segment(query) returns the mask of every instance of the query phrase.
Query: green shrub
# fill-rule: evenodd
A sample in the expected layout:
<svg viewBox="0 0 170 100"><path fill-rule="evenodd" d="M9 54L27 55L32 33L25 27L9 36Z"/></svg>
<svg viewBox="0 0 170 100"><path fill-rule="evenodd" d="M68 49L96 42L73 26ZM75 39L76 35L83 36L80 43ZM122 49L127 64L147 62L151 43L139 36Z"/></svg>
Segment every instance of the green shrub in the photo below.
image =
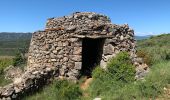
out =
<svg viewBox="0 0 170 100"><path fill-rule="evenodd" d="M104 75L104 78L107 74L107 72L99 66L98 66L93 70L92 75L92 77L95 79L100 78L101 80Z"/></svg>
<svg viewBox="0 0 170 100"><path fill-rule="evenodd" d="M139 86L137 88L139 89L137 90L141 92L141 96L148 98L154 98L160 94L161 94L162 91L161 90L162 87L158 86L160 85L155 83L149 82L139 82L137 86Z"/></svg>
<svg viewBox="0 0 170 100"><path fill-rule="evenodd" d="M107 65L107 70L105 70L100 67L96 67L95 70L93 70L92 74L93 80L89 88L88 87L88 91L90 95L91 99L99 96L105 98L105 95L112 94L113 96L114 92L116 95L116 91L114 90L118 90L125 86L129 83L130 83L134 82L135 78L135 69L131 62L131 61L127 52L120 52L115 58L111 59ZM110 100L112 100L111 98Z"/></svg>
<svg viewBox="0 0 170 100"><path fill-rule="evenodd" d="M164 51L165 57L164 56L165 60L170 60L170 50L166 50Z"/></svg>
<svg viewBox="0 0 170 100"><path fill-rule="evenodd" d="M131 60L129 57L129 54L126 52L120 52L115 58L111 59L111 60L108 64L107 66L108 70L108 72L112 74L112 75L116 81L121 81L126 83L131 82L133 82L135 79L135 67L132 65Z"/></svg>
<svg viewBox="0 0 170 100"><path fill-rule="evenodd" d="M107 70L105 70L100 67L99 66L95 68L95 69L92 73L93 78L97 79L98 78L102 79L100 80L104 79L111 78L112 80L124 82L125 83L132 82L136 79L134 78L135 76L135 67L132 65L131 60L129 57L129 54L126 52L120 52L116 57L111 59L108 63L107 66Z"/></svg>
<svg viewBox="0 0 170 100"><path fill-rule="evenodd" d="M153 64L153 59L151 55L146 51L142 50L138 50L137 52L137 56L143 59L143 60L146 64L150 66L151 65Z"/></svg>
<svg viewBox="0 0 170 100"><path fill-rule="evenodd" d="M37 93L32 96L25 97L24 100L79 100L82 94L80 89L78 85L69 81L63 80L57 80L59 81L54 81L52 84L47 87L46 87L41 91Z"/></svg>
<svg viewBox="0 0 170 100"><path fill-rule="evenodd" d="M166 61L162 61L161 63L156 63L153 65L152 65L149 73L145 78L144 80L140 80L134 81L134 76L133 69L127 69L123 67L120 67L120 65L123 66L131 64L128 57L127 58L128 54L126 53L119 53L116 58L112 59L108 64L108 70L106 70L106 71L98 67L93 71L93 76L94 80L93 81L88 89L89 94L91 94L88 99L92 99L96 97L100 97L105 100L134 100L132 99L141 100L154 99L158 97L158 95L162 94L163 92L163 88L166 87L167 84L170 84L170 72L169 74L170 66L170 62ZM118 71L120 72L117 73L124 73L128 76L121 75L125 78L121 79L123 78L120 78L119 74L117 76L116 73ZM121 70L128 70L130 71L126 71L131 73L127 73ZM116 65L116 69L115 67L112 67ZM132 68L134 67L129 67Z"/></svg>
<svg viewBox="0 0 170 100"><path fill-rule="evenodd" d="M170 66L170 62L162 62L154 65L153 66L149 74L145 77L145 81L139 81L137 85L141 94L141 96L148 97L156 98L154 97L156 97L163 92L163 88L166 87L167 84L170 84L170 72L169 74Z"/></svg>
<svg viewBox="0 0 170 100"><path fill-rule="evenodd" d="M167 86L167 84L170 84L170 72L169 74L170 66L170 62L164 61L165 62L158 63L153 65L150 70L149 74L146 76L144 80L138 80L134 82L126 83L121 83L123 82L113 80L111 77L107 78L111 75L105 76L106 74L102 74L103 72L101 69L97 68L97 72L96 74L96 75L100 77L95 77L95 78L90 86L90 87L88 90L91 95L90 94L90 99L92 99L96 97L100 97L105 100L134 100L132 99L141 100L145 100L158 98L159 95L163 93L163 88ZM97 74L97 73L101 73L99 74Z"/></svg>
<svg viewBox="0 0 170 100"><path fill-rule="evenodd" d="M13 65L16 66L21 66L21 65L26 63L26 58L24 57L25 51L23 50L18 50L18 51L13 59Z"/></svg>
<svg viewBox="0 0 170 100"><path fill-rule="evenodd" d="M0 58L0 74L3 74L3 70L10 65L12 65L13 61L11 58Z"/></svg>
<svg viewBox="0 0 170 100"><path fill-rule="evenodd" d="M57 96L56 97L60 99L58 100L73 100L77 99L81 96L81 92L78 86L74 83L68 82L70 81L63 80L61 81L56 82L55 86L56 88L56 94Z"/></svg>
<svg viewBox="0 0 170 100"><path fill-rule="evenodd" d="M0 86L4 86L12 82L11 80L6 80L4 76L4 74L0 74Z"/></svg>
<svg viewBox="0 0 170 100"><path fill-rule="evenodd" d="M138 45L137 48L139 52L138 53L139 56L141 56L146 59L145 61L149 66L151 61L152 61L151 65L162 62L162 61L167 60L169 61L170 59L170 40L169 42L170 38L170 34L161 34L163 35L153 36L152 38L144 40L138 41L137 44ZM148 45L148 41L151 44L153 45ZM147 56L143 56L143 51L144 53L144 55L149 55ZM152 59L150 62L150 58Z"/></svg>
<svg viewBox="0 0 170 100"><path fill-rule="evenodd" d="M117 93L119 95L110 95L115 97L113 98L121 98L123 100L132 100L134 98L138 100L146 100L150 98L154 100L154 99L158 98L159 95L163 93L163 88L167 86L169 83L170 85L170 72L169 74L170 66L170 62L160 62L162 63L158 63L152 66L150 72L145 78L144 80L139 80L134 83L128 84L128 85L124 87L119 89Z"/></svg>
<svg viewBox="0 0 170 100"><path fill-rule="evenodd" d="M10 65L12 65L13 61L12 58L0 58L0 86L3 86L11 82L11 80L6 80L4 76L4 69Z"/></svg>

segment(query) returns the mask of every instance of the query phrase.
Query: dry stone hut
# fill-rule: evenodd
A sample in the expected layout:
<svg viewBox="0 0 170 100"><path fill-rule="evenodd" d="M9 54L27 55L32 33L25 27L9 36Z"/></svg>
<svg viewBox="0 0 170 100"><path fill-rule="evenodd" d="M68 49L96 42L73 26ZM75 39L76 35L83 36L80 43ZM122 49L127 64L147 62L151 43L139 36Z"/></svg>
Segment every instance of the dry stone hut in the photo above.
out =
<svg viewBox="0 0 170 100"><path fill-rule="evenodd" d="M100 65L105 69L107 61L121 51L125 51L129 52L132 61L136 68L136 77L138 78L142 77L147 70L147 65L143 63L141 59L136 57L135 43L134 36L134 30L130 29L128 25L120 25L112 24L110 20L107 16L89 12L82 12L84 13L77 12L69 16L65 16L60 18L54 18L48 19L45 31L40 31L33 33L33 34L30 46L28 60L28 64L26 69L24 73L19 77L14 78L12 83L0 88L0 100L18 100L25 94L40 88L53 77L55 76L58 78L65 78L73 80L77 80L80 75L85 75L90 76L92 71L96 65Z"/></svg>
<svg viewBox="0 0 170 100"><path fill-rule="evenodd" d="M46 26L45 31L38 31L33 34L31 42L29 51L28 64L28 68L36 68L44 66L49 67L53 67L57 68L58 72L58 76L70 79L77 79L80 74L91 75L91 72L95 66L99 65L105 67L107 61L121 51L128 51L130 54L133 62L139 67L140 64L136 61L136 52L135 47L134 32L127 24L121 25L112 24L110 20L107 16L99 14L88 12L76 12L71 15L58 18L52 18L48 19Z"/></svg>

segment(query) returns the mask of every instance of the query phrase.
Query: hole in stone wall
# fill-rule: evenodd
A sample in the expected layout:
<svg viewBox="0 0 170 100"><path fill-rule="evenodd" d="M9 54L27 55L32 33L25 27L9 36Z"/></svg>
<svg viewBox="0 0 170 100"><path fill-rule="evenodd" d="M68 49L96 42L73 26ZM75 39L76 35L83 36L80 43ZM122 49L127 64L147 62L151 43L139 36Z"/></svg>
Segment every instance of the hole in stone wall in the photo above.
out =
<svg viewBox="0 0 170 100"><path fill-rule="evenodd" d="M82 41L82 65L81 74L82 76L86 76L91 77L92 71L97 65L100 65L100 60L101 62L103 52L103 48L105 40L104 38L97 39L85 38Z"/></svg>

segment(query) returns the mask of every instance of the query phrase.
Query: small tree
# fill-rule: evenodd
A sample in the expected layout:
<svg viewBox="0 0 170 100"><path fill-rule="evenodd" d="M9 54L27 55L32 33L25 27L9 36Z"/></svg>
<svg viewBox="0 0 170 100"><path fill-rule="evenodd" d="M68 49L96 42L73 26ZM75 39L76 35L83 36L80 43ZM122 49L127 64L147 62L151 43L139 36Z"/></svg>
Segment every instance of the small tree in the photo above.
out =
<svg viewBox="0 0 170 100"><path fill-rule="evenodd" d="M24 56L25 52L25 50L19 49L18 50L16 54L14 59L13 57L13 64L14 66L18 66L22 64L26 63L26 60Z"/></svg>

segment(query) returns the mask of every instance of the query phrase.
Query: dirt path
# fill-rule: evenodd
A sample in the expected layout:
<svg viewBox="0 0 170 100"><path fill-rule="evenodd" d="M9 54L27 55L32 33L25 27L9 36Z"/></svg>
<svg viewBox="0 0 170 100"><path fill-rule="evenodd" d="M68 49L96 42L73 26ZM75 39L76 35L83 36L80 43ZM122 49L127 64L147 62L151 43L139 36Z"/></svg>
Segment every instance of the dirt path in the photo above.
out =
<svg viewBox="0 0 170 100"><path fill-rule="evenodd" d="M80 87L82 90L86 90L89 86L89 85L92 81L94 79L90 78L87 78L84 83L81 84Z"/></svg>
<svg viewBox="0 0 170 100"><path fill-rule="evenodd" d="M88 97L89 95L90 94L86 92L88 91L86 91L93 79L91 78L89 78L85 77L85 81L81 84L80 83L80 87L83 91L83 95L84 97Z"/></svg>

